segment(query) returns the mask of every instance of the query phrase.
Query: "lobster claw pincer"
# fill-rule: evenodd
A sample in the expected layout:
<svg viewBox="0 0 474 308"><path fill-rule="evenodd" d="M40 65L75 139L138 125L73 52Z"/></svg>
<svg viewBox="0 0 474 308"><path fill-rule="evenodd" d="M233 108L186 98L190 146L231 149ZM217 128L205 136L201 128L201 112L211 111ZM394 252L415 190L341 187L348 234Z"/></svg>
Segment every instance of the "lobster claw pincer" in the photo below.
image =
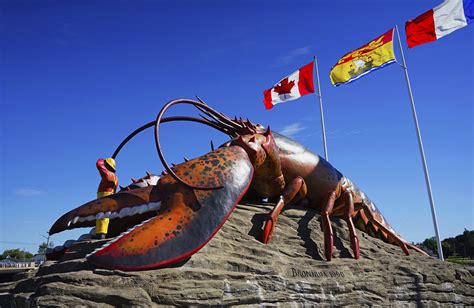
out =
<svg viewBox="0 0 474 308"><path fill-rule="evenodd" d="M182 179L190 184L211 187L222 186L222 188L207 190L192 189L178 182L170 175L162 176L157 185L120 193L110 196L121 208L130 207L132 211L135 207L160 202L159 214L146 217L142 216L145 220L124 232L87 256L89 261L99 267L124 270L145 270L170 265L186 259L203 247L221 227L249 187L253 174L253 168L245 151L238 147L234 147L221 148L200 157L173 167L173 171ZM144 203L140 205L136 201L133 206L121 202L126 199L121 194L132 194L136 200L142 199ZM104 211L103 207L98 209L87 204L73 211L91 216L90 209ZM114 225L116 219L111 219L110 226ZM105 201L106 197L91 202ZM57 232L55 228L58 222L54 224L52 230ZM89 210L81 209L86 206ZM68 213L67 219L72 216Z"/></svg>

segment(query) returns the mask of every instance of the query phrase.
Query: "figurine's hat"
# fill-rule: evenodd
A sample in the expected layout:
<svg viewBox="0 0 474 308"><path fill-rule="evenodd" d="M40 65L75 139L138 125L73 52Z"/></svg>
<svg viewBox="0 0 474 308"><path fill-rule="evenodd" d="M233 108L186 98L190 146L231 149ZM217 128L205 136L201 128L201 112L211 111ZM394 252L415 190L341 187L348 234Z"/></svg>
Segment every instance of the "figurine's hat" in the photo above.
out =
<svg viewBox="0 0 474 308"><path fill-rule="evenodd" d="M116 171L116 164L114 159L112 158L107 158L106 157L105 162L113 171Z"/></svg>

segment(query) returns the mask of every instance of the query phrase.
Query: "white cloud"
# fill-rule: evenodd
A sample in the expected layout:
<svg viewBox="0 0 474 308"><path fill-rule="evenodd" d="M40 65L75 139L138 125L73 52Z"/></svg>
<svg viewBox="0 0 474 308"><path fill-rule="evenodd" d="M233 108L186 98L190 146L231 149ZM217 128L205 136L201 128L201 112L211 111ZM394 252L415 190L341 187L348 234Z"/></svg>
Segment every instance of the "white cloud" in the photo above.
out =
<svg viewBox="0 0 474 308"><path fill-rule="evenodd" d="M41 195L45 193L45 191L39 189L28 187L22 187L24 188L19 188L14 191L15 194L18 195L26 197L36 196Z"/></svg>
<svg viewBox="0 0 474 308"><path fill-rule="evenodd" d="M309 45L304 47L302 47L291 50L288 54L288 55L278 57L277 60L277 66L282 66L287 64L291 62L296 58L303 55L307 55L309 53L310 49Z"/></svg>
<svg viewBox="0 0 474 308"><path fill-rule="evenodd" d="M292 137L296 135L298 133L306 129L306 127L302 126L303 125L299 122L295 122L297 123L293 123L284 127L283 128L280 132L283 135L288 137Z"/></svg>

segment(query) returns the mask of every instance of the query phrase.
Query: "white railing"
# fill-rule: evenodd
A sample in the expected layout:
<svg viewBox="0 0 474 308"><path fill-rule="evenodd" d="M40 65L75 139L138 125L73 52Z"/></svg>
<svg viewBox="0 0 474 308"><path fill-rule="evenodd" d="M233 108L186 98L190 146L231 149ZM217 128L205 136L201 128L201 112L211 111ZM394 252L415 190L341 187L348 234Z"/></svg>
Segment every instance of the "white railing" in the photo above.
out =
<svg viewBox="0 0 474 308"><path fill-rule="evenodd" d="M32 262L17 262L10 264L0 264L0 268L6 269L17 268L30 268L35 267L35 263L34 261Z"/></svg>

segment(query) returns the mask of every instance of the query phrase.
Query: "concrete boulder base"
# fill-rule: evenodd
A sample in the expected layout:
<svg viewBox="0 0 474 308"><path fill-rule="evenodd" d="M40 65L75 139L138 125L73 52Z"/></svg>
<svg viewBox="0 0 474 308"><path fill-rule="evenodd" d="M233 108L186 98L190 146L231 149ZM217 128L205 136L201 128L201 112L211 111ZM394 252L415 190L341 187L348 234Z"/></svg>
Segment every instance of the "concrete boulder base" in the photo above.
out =
<svg viewBox="0 0 474 308"><path fill-rule="evenodd" d="M0 303L2 307L71 306L111 307L116 306L205 305L256 305L276 306L303 305L345 305L357 307L363 305L443 306L474 306L474 268L439 261L413 251L410 256L405 256L400 248L383 242L360 231L361 260L352 259L346 223L339 219L332 219L335 236L335 253L332 262L324 261L324 243L319 214L314 211L295 206L287 208L280 217L271 243L265 246L261 241L261 231L271 205L238 205L238 206L220 231L205 247L185 262L174 267L146 271L128 272L96 268L87 262L83 257L102 243L92 242L76 245L59 261L48 261L28 278L22 277L16 281L0 284Z"/></svg>

